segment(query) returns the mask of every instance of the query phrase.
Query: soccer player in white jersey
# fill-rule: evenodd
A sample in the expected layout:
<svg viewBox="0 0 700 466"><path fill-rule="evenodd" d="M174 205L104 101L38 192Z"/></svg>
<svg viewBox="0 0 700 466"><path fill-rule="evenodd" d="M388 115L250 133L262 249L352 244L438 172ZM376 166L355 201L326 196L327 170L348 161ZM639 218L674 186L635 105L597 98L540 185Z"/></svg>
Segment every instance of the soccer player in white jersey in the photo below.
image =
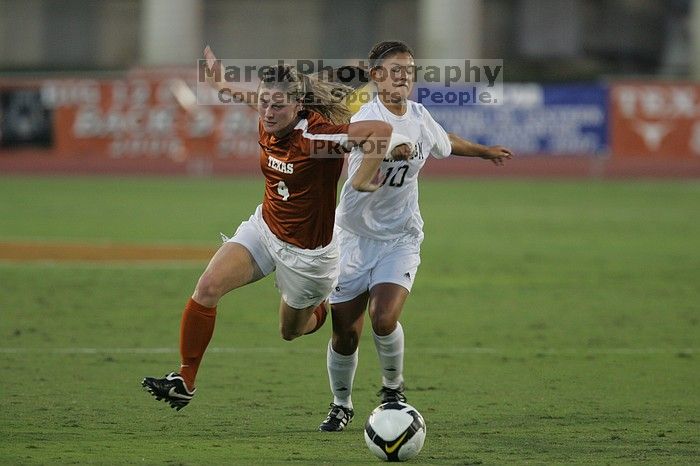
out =
<svg viewBox="0 0 700 466"><path fill-rule="evenodd" d="M399 318L420 264L420 245L423 239L423 224L418 205L418 174L430 154L439 159L453 155L485 158L500 166L514 154L502 146L488 147L472 143L445 131L421 104L408 100L413 84L415 63L412 50L403 42L385 41L374 46L369 55L370 73L378 94L354 115L351 121L380 120L392 124L394 137L403 137L406 143L395 148L380 166L382 187L372 194L357 192L347 181L342 189L340 202L336 211L336 232L341 253L338 282L329 299L332 309L333 334L327 350L327 367L333 399L328 415L318 428L322 431L343 431L354 415L351 392L358 361L358 345L363 326L365 310L369 310L375 344L382 373L382 388L378 394L383 402L405 401L403 375L404 334ZM353 150L348 160L349 180L360 165L362 153Z"/></svg>

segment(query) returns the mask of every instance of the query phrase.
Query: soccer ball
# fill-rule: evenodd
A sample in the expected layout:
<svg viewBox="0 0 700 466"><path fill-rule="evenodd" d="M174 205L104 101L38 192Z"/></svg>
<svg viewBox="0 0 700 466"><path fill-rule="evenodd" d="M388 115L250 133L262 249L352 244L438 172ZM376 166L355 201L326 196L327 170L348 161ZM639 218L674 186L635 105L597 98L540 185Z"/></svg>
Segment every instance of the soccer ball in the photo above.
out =
<svg viewBox="0 0 700 466"><path fill-rule="evenodd" d="M403 461L413 458L418 455L423 446L426 434L426 427L423 417L413 406L400 402L389 402L379 406L372 411L365 425L364 434L366 443L371 452L381 459L387 461Z"/></svg>

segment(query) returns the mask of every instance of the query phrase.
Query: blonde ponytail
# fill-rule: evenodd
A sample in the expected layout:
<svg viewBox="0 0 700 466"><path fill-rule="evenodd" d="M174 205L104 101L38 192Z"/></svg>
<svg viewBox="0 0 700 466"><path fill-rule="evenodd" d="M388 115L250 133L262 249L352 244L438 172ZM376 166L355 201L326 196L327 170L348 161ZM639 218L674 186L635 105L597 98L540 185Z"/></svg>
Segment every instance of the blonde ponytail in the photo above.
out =
<svg viewBox="0 0 700 466"><path fill-rule="evenodd" d="M307 81L311 90L306 92L303 102L304 108L319 113L334 124L342 124L349 123L352 114L346 103L346 97L353 92L352 88L343 84L320 80L317 75L307 76Z"/></svg>
<svg viewBox="0 0 700 466"><path fill-rule="evenodd" d="M295 67L288 65L280 65L270 68L270 72L263 76L260 86L264 88L278 88L287 93L290 99L302 103L304 110L318 113L334 124L342 124L349 123L352 114L346 103L346 97L353 92L353 88L342 83L323 80L320 75L306 75L299 72Z"/></svg>

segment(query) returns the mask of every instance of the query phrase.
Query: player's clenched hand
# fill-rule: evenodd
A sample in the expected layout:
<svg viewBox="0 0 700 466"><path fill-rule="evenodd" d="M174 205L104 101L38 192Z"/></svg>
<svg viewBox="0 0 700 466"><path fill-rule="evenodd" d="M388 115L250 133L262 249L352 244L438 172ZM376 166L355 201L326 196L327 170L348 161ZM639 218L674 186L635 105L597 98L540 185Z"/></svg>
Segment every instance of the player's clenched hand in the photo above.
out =
<svg viewBox="0 0 700 466"><path fill-rule="evenodd" d="M487 160L491 160L495 165L499 166L503 166L506 159L511 159L514 155L511 150L502 146L492 146L487 148L487 149L480 157Z"/></svg>
<svg viewBox="0 0 700 466"><path fill-rule="evenodd" d="M208 68L212 68L216 65L217 59L215 55L211 49L209 45L206 45L204 51L204 56L206 60Z"/></svg>
<svg viewBox="0 0 700 466"><path fill-rule="evenodd" d="M217 59L210 47L207 45L204 50L204 57L206 60L206 65L208 69L214 71L217 67L222 68L221 60ZM211 78L206 78L211 84L216 85ZM205 76L209 76L209 74L205 72ZM215 75L218 73L211 73L211 75ZM221 75L224 73L220 73Z"/></svg>
<svg viewBox="0 0 700 466"><path fill-rule="evenodd" d="M393 160L407 160L411 156L412 150L411 145L407 144L400 144L392 150L390 155Z"/></svg>

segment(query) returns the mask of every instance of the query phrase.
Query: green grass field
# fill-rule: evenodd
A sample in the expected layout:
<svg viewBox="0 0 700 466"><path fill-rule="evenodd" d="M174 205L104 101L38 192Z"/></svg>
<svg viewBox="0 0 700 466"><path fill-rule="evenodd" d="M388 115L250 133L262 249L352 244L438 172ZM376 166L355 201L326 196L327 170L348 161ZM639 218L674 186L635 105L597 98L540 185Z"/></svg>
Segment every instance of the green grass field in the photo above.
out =
<svg viewBox="0 0 700 466"><path fill-rule="evenodd" d="M405 373L409 400L425 417L428 428L426 445L414 464L697 464L700 460L700 182L646 182L422 180L421 205L426 224L423 263L402 318L407 340ZM3 381L0 391L0 464L376 464L362 438L364 420L377 403L379 373L371 337L363 335L354 394L356 418L345 433L325 434L315 431L331 402L324 363L330 328L290 343L278 337L276 308L279 298L270 278L229 294L220 304L216 331L198 378L198 393L192 405L178 413L155 401L139 387L144 375L160 375L176 367L179 317L204 263L0 263L0 350ZM0 241L32 240L85 242L217 244L219 232L231 233L252 212L262 195L262 179L0 178Z"/></svg>

